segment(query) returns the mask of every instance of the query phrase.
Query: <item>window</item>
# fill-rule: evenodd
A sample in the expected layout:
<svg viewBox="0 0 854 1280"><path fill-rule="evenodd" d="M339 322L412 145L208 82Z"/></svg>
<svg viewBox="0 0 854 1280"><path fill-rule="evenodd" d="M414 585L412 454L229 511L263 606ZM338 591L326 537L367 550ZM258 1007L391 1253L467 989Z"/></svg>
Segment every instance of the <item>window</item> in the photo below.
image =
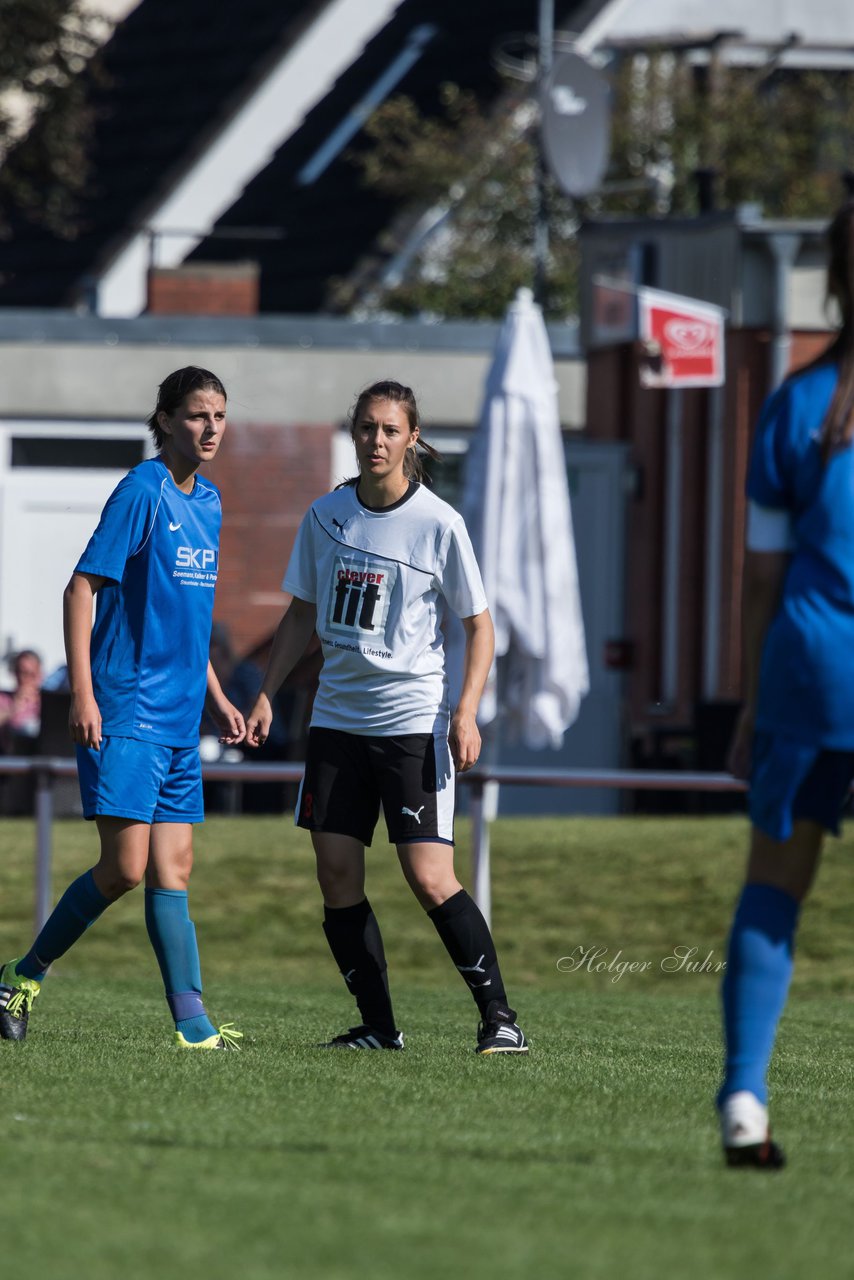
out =
<svg viewBox="0 0 854 1280"><path fill-rule="evenodd" d="M18 436L11 439L11 466L21 468L60 468L128 470L143 461L146 455L144 439L94 438L73 438L57 436Z"/></svg>

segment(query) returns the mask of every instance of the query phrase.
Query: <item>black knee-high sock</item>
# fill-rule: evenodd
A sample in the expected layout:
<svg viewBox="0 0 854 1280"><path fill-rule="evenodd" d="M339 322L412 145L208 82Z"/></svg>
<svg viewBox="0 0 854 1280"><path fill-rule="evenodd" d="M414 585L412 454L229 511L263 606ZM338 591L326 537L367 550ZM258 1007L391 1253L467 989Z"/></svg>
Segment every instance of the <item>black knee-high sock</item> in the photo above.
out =
<svg viewBox="0 0 854 1280"><path fill-rule="evenodd" d="M355 997L364 1024L387 1035L397 1034L388 985L386 961L379 927L368 900L364 899L361 903L345 908L324 907L323 929L334 958L351 994Z"/></svg>
<svg viewBox="0 0 854 1280"><path fill-rule="evenodd" d="M481 1013L485 1014L488 1005L495 1000L506 1008L507 999L490 930L480 910L465 890L461 890L439 906L432 909L428 913L452 960L466 982Z"/></svg>

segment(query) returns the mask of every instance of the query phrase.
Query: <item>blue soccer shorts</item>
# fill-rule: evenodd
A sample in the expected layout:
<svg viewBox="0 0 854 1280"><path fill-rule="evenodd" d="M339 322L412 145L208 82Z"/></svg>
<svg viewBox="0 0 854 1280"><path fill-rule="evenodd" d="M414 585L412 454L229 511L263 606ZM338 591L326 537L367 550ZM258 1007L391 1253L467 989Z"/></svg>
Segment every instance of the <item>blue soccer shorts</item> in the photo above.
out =
<svg viewBox="0 0 854 1280"><path fill-rule="evenodd" d="M758 731L754 734L748 807L751 822L774 840L783 841L791 837L794 820L801 819L816 822L834 835L839 835L841 819L854 775L854 752L830 750L805 744L776 733Z"/></svg>
<svg viewBox="0 0 854 1280"><path fill-rule="evenodd" d="M174 748L128 738L108 736L102 739L99 751L77 746L78 773L84 817L111 816L148 823L200 823L204 821L204 813L200 757L198 747Z"/></svg>
<svg viewBox="0 0 854 1280"><path fill-rule="evenodd" d="M300 787L294 823L310 831L350 836L370 847L382 805L390 844L403 844L423 842L453 844L455 777L446 735L426 733L389 736L366 736L315 726L309 730L305 774Z"/></svg>

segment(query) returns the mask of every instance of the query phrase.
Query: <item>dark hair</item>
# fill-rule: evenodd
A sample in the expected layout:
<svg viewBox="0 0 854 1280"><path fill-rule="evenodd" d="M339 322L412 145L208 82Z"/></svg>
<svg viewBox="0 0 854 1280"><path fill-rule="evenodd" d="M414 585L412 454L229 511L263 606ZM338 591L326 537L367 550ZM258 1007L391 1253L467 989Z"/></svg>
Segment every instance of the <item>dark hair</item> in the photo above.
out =
<svg viewBox="0 0 854 1280"><path fill-rule="evenodd" d="M226 390L219 378L210 371L194 366L188 366L173 372L165 378L158 388L157 402L154 410L147 420L147 424L152 433L157 450L162 448L164 436L158 422L158 413L163 412L169 414L173 413L188 395L199 390L212 391L221 395L227 400Z"/></svg>
<svg viewBox="0 0 854 1280"><path fill-rule="evenodd" d="M834 216L827 231L828 256L827 297L836 301L840 312L840 328L835 339L815 364L834 362L838 367L838 381L822 426L821 445L823 457L826 463L835 451L850 444L854 435L854 198L848 198Z"/></svg>
<svg viewBox="0 0 854 1280"><path fill-rule="evenodd" d="M406 414L410 430L418 430L419 434L415 449L407 449L404 459L404 476L408 479L423 483L425 479L422 460L417 451L419 449L434 461L442 461L442 456L434 447L424 440L421 434L421 422L415 395L411 388L392 380L382 380L374 383L360 392L349 414L350 427L353 432L362 413L371 402L383 400L402 406ZM347 479L337 486L356 485L360 477L356 476Z"/></svg>
<svg viewBox="0 0 854 1280"><path fill-rule="evenodd" d="M41 665L41 657L39 653L32 649L25 648L15 653L14 657L11 662L12 669L16 670L19 662L25 658L33 659Z"/></svg>

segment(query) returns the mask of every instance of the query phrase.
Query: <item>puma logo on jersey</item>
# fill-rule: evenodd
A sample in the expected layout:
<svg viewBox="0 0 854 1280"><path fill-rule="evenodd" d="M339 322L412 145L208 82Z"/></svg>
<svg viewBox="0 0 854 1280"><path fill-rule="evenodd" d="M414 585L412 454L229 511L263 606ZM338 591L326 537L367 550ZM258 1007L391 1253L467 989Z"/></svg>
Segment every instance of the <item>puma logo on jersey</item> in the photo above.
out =
<svg viewBox="0 0 854 1280"><path fill-rule="evenodd" d="M405 806L401 810L402 815L410 816L415 819L419 826L421 822L420 818L420 814L426 806L422 805L417 812Z"/></svg>
<svg viewBox="0 0 854 1280"><path fill-rule="evenodd" d="M343 524L336 519L332 517L332 522L333 526L337 529L343 534L345 531L345 526L350 521L346 520Z"/></svg>
<svg viewBox="0 0 854 1280"><path fill-rule="evenodd" d="M178 530L182 527L181 522L175 523L169 521L169 530L174 532Z"/></svg>

